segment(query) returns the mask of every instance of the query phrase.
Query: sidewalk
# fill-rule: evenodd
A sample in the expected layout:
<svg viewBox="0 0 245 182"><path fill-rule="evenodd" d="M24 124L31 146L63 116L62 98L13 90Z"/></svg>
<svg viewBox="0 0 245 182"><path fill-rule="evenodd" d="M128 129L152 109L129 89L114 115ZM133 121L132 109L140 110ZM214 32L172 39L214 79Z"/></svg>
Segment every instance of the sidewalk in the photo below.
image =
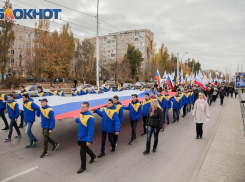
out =
<svg viewBox="0 0 245 182"><path fill-rule="evenodd" d="M238 100L229 98L227 101L224 109L217 124L212 137L211 138L204 151L202 156L199 161L189 181L190 182L245 182L245 142L243 126L241 115L240 106Z"/></svg>

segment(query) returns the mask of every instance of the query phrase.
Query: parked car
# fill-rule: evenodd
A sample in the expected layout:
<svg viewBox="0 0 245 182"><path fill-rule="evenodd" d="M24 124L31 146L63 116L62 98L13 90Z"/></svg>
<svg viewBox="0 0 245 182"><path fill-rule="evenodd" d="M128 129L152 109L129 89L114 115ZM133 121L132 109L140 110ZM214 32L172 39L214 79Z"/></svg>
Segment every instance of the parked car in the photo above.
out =
<svg viewBox="0 0 245 182"><path fill-rule="evenodd" d="M127 89L131 87L131 83L124 83L123 86L124 91L125 90L129 90Z"/></svg>
<svg viewBox="0 0 245 182"><path fill-rule="evenodd" d="M84 87L87 88L89 93L91 93L94 88L95 87L90 84L84 84ZM81 90L81 86L77 87L77 90L80 91Z"/></svg>
<svg viewBox="0 0 245 182"><path fill-rule="evenodd" d="M112 83L108 83L108 84L111 88L116 89L117 87L117 85ZM104 88L105 84L103 84L102 86L101 84L100 91L104 91Z"/></svg>
<svg viewBox="0 0 245 182"><path fill-rule="evenodd" d="M132 86L136 88L136 89L140 89L143 84L145 88L146 87L146 83L144 82L138 82L134 85Z"/></svg>
<svg viewBox="0 0 245 182"><path fill-rule="evenodd" d="M29 82L34 82L34 78L30 76L26 78L26 81Z"/></svg>
<svg viewBox="0 0 245 182"><path fill-rule="evenodd" d="M36 96L38 92L37 87L39 86L35 85L27 85L25 88L25 89L28 93L30 96L31 97L36 97ZM14 98L17 98L20 92L20 90L15 90L11 92L14 96ZM49 93L50 89L43 89L43 92L47 95Z"/></svg>

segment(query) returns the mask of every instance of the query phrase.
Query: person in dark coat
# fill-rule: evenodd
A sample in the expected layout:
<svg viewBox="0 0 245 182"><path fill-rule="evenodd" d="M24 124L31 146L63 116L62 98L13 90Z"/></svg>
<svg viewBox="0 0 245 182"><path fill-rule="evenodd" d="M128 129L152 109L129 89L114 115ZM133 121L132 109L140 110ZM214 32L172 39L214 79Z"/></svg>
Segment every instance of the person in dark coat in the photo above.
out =
<svg viewBox="0 0 245 182"><path fill-rule="evenodd" d="M225 92L224 87L221 87L221 90L219 91L220 99L220 105L224 106L223 105L224 98L226 95L226 90Z"/></svg>
<svg viewBox="0 0 245 182"><path fill-rule="evenodd" d="M156 99L152 99L151 102L151 106L148 113L146 125L147 132L147 136L146 149L143 153L144 155L149 154L150 150L151 140L152 133L154 132L154 143L152 152L156 152L157 147L158 143L158 139L159 131L163 131L164 130L163 117L163 113L162 109L159 104L157 100Z"/></svg>

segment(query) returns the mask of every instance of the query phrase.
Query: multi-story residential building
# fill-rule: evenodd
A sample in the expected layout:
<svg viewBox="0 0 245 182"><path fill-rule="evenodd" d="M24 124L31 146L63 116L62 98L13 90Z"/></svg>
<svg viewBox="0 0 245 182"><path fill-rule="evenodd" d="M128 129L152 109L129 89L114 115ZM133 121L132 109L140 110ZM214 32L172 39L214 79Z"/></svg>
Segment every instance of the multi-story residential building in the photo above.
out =
<svg viewBox="0 0 245 182"><path fill-rule="evenodd" d="M15 36L15 40L11 42L11 47L9 50L9 56L10 58L8 63L7 68L10 71L17 71L23 74L23 77L31 76L32 75L28 73L31 73L33 65L33 46L34 32L34 28L29 27L17 24L13 25L13 29ZM77 42L80 39L74 38L75 44L76 47Z"/></svg>
<svg viewBox="0 0 245 182"><path fill-rule="evenodd" d="M141 51L142 55L142 61L140 69L141 72L144 72L147 68L148 65L151 58L151 53L153 46L154 38L154 34L150 30L144 29L140 29L138 30L131 30L123 32L117 32L108 34L110 35L103 36L99 36L99 57L100 65L101 65L108 68L109 64L114 61L121 61L126 53L127 52L128 44L134 45L135 47ZM87 39L91 42L96 45L96 37L95 37ZM96 52L94 55L96 56Z"/></svg>
<svg viewBox="0 0 245 182"><path fill-rule="evenodd" d="M34 28L24 26L17 24L16 23L13 27L13 29L15 36L15 40L11 42L11 47L9 51L10 58L9 62L8 69L13 71L17 71L17 70L23 73L23 76L26 77L29 70L30 71L31 70L32 56L32 47L34 35Z"/></svg>

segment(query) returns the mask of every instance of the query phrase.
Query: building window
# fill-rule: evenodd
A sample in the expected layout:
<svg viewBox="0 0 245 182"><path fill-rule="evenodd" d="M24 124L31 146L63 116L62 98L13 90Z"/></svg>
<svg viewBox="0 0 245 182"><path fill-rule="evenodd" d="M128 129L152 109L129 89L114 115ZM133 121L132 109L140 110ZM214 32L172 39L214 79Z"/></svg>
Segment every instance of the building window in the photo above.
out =
<svg viewBox="0 0 245 182"><path fill-rule="evenodd" d="M15 55L14 54L14 50L11 50L11 54Z"/></svg>
<svg viewBox="0 0 245 182"><path fill-rule="evenodd" d="M26 38L29 39L31 38L31 35L30 34L26 34Z"/></svg>
<svg viewBox="0 0 245 182"><path fill-rule="evenodd" d="M30 53L28 52L26 52L26 56L30 56Z"/></svg>
<svg viewBox="0 0 245 182"><path fill-rule="evenodd" d="M135 38L135 41L138 41L138 38Z"/></svg>
<svg viewBox="0 0 245 182"><path fill-rule="evenodd" d="M20 41L22 38L22 36L19 36Z"/></svg>
<svg viewBox="0 0 245 182"><path fill-rule="evenodd" d="M108 44L110 44L110 41L108 41Z"/></svg>
<svg viewBox="0 0 245 182"><path fill-rule="evenodd" d="M14 64L14 59L11 59L11 64Z"/></svg>
<svg viewBox="0 0 245 182"><path fill-rule="evenodd" d="M31 44L30 43L26 43L26 47L29 48L31 47Z"/></svg>
<svg viewBox="0 0 245 182"><path fill-rule="evenodd" d="M122 43L125 41L121 40L121 44Z"/></svg>
<svg viewBox="0 0 245 182"><path fill-rule="evenodd" d="M133 42L133 39L130 41Z"/></svg>
<svg viewBox="0 0 245 182"><path fill-rule="evenodd" d="M14 41L13 42L12 40L11 45L14 45Z"/></svg>
<svg viewBox="0 0 245 182"><path fill-rule="evenodd" d="M22 48L22 45L19 45L19 48Z"/></svg>
<svg viewBox="0 0 245 182"><path fill-rule="evenodd" d="M139 36L139 32L135 32L135 36Z"/></svg>
<svg viewBox="0 0 245 182"><path fill-rule="evenodd" d="M115 54L112 54L111 57L115 57Z"/></svg>

